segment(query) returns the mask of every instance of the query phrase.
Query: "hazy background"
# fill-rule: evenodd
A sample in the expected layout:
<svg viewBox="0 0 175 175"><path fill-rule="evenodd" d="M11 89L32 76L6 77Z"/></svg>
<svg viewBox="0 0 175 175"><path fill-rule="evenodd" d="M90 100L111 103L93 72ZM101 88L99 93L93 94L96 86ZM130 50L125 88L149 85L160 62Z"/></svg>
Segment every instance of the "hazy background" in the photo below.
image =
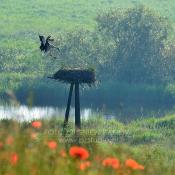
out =
<svg viewBox="0 0 175 175"><path fill-rule="evenodd" d="M175 4L173 0L139 0L120 0L87 0L73 0L51 0L47 1L37 0L30 0L26 1L20 0L0 0L0 83L1 105L13 104L33 106L47 106L65 108L69 86L48 79L47 77L51 75L60 68L66 67L96 68L97 81L94 87L81 87L81 102L82 108L87 108L108 113L124 119L152 116L162 116L168 113L174 113L175 91L175 40L174 36L175 30ZM60 48L60 52L52 50L51 54L42 55L39 49L40 44L38 34L48 35L51 34L55 39L54 44Z"/></svg>

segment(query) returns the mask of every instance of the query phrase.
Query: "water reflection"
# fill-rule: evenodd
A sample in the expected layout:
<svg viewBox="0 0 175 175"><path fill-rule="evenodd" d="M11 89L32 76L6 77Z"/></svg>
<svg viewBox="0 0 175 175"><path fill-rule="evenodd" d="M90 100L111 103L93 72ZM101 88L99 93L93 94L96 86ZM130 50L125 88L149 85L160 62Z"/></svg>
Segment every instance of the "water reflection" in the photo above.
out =
<svg viewBox="0 0 175 175"><path fill-rule="evenodd" d="M104 105L102 108L84 107L81 108L81 119L86 120L93 117L98 117L98 116L102 117L106 119L116 119L122 122L126 123L131 121L135 119L149 117L162 117L168 114L174 114L175 111L174 108L172 110L160 108L156 110L143 108L135 108L137 107L126 108L123 110L116 108L104 108ZM59 118L64 118L65 112L65 108L51 107L30 107L23 105L22 105L18 107L10 106L0 106L0 119L15 119L21 121L29 121L35 119L46 118L46 119L54 117ZM70 119L74 121L74 108L71 108L70 113Z"/></svg>
<svg viewBox="0 0 175 175"><path fill-rule="evenodd" d="M57 117L64 118L65 108L44 107L34 107L30 108L24 105L18 107L10 106L0 106L0 119L15 119L21 121L29 121L33 119L48 118ZM89 108L85 108L81 110L81 117L85 120L86 120L91 116L93 115L93 111ZM73 121L74 119L74 111L73 107L70 111L70 117Z"/></svg>

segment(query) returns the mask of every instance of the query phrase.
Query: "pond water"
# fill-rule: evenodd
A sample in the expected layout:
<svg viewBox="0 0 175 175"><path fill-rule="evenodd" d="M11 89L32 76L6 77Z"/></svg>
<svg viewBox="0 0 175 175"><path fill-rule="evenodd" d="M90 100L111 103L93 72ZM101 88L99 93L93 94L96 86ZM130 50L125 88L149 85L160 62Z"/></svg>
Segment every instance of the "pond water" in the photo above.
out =
<svg viewBox="0 0 175 175"><path fill-rule="evenodd" d="M21 121L29 121L33 119L50 118L54 117L58 117L63 118L65 113L65 108L46 107L32 107L30 108L24 105L22 105L18 107L10 106L0 106L0 119L13 119ZM82 119L86 120L91 117L95 115L97 115L96 112L89 108L85 108L81 110L81 115ZM70 113L70 118L74 120L74 110L75 109L71 108Z"/></svg>
<svg viewBox="0 0 175 175"><path fill-rule="evenodd" d="M102 117L106 119L116 119L125 123L135 119L149 117L162 117L168 114L174 114L174 110L162 110L162 108L157 110L155 110L140 108L137 109L136 107L124 109L124 110L113 108L112 109L103 107L103 108L82 107L81 110L81 119L86 120L93 117L98 117L98 116ZM65 108L63 107L30 107L23 105L17 107L13 106L0 106L0 119L15 119L21 121L29 121L34 119L58 117L60 118L64 118L65 112ZM71 108L70 113L70 119L74 120L74 108Z"/></svg>

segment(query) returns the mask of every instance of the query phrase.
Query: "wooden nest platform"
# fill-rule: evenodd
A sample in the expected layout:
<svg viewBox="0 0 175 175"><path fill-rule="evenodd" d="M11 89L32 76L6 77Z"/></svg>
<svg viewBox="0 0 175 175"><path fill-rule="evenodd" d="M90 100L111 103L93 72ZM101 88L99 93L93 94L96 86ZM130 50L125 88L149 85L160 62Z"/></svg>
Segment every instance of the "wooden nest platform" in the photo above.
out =
<svg viewBox="0 0 175 175"><path fill-rule="evenodd" d="M64 131L64 136L66 132L66 127L68 122L70 109L72 96L73 90L75 90L75 128L77 133L79 133L79 129L81 128L81 124L80 109L80 101L79 86L80 84L85 83L89 85L94 84L95 82L95 70L91 69L83 69L79 68L69 69L64 68L57 71L52 77L47 77L49 78L60 81L66 83L70 83L70 87L66 110L65 114L65 118L63 128L65 132Z"/></svg>
<svg viewBox="0 0 175 175"><path fill-rule="evenodd" d="M84 83L89 84L93 84L95 81L95 71L92 69L81 69L77 68L75 69L61 69L55 73L52 77L48 77L52 79L53 79L67 83L77 83L81 84Z"/></svg>

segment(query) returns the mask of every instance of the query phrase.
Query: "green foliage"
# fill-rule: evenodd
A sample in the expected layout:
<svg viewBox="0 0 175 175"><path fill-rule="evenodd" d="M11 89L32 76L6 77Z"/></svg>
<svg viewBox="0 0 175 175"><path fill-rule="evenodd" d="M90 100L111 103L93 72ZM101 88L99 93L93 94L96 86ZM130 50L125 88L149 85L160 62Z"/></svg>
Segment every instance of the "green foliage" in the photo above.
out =
<svg viewBox="0 0 175 175"><path fill-rule="evenodd" d="M59 46L60 50L60 52L56 51L52 51L51 56L51 57L55 58L54 63L51 68L52 70L56 67L58 71L58 66L70 68L76 68L74 67L81 68L85 68L94 67L94 64L96 64L96 59L92 59L95 57L93 53L93 49L94 45L93 44L95 40L95 39L90 31L81 29L83 30L80 30L65 32L60 33L57 38L57 45Z"/></svg>
<svg viewBox="0 0 175 175"><path fill-rule="evenodd" d="M175 60L173 54L170 56L174 59L167 59L167 57L164 53L166 52L166 48L170 47L167 42L171 33L171 25L167 23L167 19L161 17L154 13L150 10L142 6L126 10L117 10L109 11L105 13L99 14L97 18L98 31L101 32L104 37L106 37L106 42L115 44L110 58L106 58L108 61L108 65L104 65L104 69L110 69L110 73L114 75L115 78L122 81L139 83L137 82L156 83L164 83L173 79L174 75L171 74L170 66L168 65L174 64Z"/></svg>

